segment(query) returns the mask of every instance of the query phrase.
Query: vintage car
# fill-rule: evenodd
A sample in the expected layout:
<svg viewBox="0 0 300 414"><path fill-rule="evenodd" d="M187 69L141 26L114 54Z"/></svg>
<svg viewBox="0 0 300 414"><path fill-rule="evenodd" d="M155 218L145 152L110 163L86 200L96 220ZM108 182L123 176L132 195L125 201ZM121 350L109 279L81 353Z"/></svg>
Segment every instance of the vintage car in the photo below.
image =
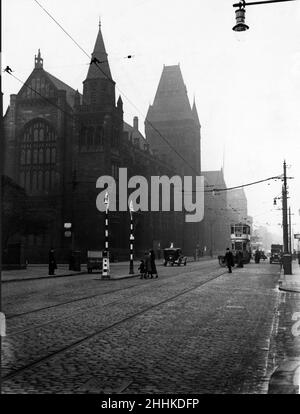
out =
<svg viewBox="0 0 300 414"><path fill-rule="evenodd" d="M279 244L272 244L271 247L270 263L270 264L275 263L280 263L282 258L282 256L283 246Z"/></svg>
<svg viewBox="0 0 300 414"><path fill-rule="evenodd" d="M180 266L182 263L185 267L187 262L187 258L185 255L184 257L180 248L173 248L175 247L171 248L164 249L164 267L165 265L166 267L169 262L171 266L175 265Z"/></svg>

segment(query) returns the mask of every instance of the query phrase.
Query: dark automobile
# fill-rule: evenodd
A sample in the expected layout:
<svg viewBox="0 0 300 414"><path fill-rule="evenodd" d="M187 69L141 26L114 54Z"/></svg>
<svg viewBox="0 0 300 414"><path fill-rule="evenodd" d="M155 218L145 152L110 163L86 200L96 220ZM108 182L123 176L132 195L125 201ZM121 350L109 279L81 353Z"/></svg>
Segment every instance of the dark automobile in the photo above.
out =
<svg viewBox="0 0 300 414"><path fill-rule="evenodd" d="M169 262L171 266L175 265L180 266L182 263L185 267L187 262L187 258L185 255L184 257L180 248L166 248L168 249L164 249L164 266L168 266L167 265Z"/></svg>
<svg viewBox="0 0 300 414"><path fill-rule="evenodd" d="M280 263L281 259L281 253L279 252L273 252L275 253L271 253L270 260L270 264L275 263Z"/></svg>
<svg viewBox="0 0 300 414"><path fill-rule="evenodd" d="M283 246L279 244L272 244L271 247L271 253L270 260L270 264L275 263L280 263L281 261Z"/></svg>

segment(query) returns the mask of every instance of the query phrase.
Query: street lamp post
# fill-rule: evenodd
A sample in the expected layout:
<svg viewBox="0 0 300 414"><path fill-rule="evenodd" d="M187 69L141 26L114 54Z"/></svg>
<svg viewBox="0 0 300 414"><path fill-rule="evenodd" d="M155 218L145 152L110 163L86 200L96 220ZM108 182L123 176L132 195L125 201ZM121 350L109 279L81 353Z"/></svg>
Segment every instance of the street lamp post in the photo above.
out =
<svg viewBox="0 0 300 414"><path fill-rule="evenodd" d="M245 13L246 11L245 6L256 5L274 3L292 1L296 1L294 0L270 0L255 2L247 2L243 0L238 3L233 4L233 7L238 8L235 12L236 14L236 25L231 29L237 32L245 31L249 29L249 27L245 22Z"/></svg>
<svg viewBox="0 0 300 414"><path fill-rule="evenodd" d="M291 275L292 273L292 264L291 255L289 251L289 236L288 219L287 196L288 192L287 191L287 185L286 166L286 162L284 161L283 169L284 169L283 179L282 194L282 209L283 217L282 221L283 229L283 264L284 274L287 275Z"/></svg>

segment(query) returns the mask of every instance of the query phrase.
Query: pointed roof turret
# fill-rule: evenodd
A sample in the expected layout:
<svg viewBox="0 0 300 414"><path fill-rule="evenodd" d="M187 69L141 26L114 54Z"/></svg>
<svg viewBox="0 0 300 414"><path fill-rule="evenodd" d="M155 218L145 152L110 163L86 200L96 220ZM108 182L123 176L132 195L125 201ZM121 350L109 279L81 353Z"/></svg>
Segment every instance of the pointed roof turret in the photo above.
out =
<svg viewBox="0 0 300 414"><path fill-rule="evenodd" d="M108 55L107 55L101 30L101 23L99 20L99 29L92 56L91 62L86 79L92 79L107 78L112 80L111 74L108 61Z"/></svg>
<svg viewBox="0 0 300 414"><path fill-rule="evenodd" d="M117 102L117 106L119 107L123 107L123 102L121 96L120 94Z"/></svg>
<svg viewBox="0 0 300 414"><path fill-rule="evenodd" d="M187 93L187 90L183 80L182 74L179 65L175 65L171 66L164 66L153 104L149 109L147 117L151 120L156 121L180 120L187 119L193 119L193 116Z"/></svg>
<svg viewBox="0 0 300 414"><path fill-rule="evenodd" d="M40 49L38 49L38 53L37 57L35 54L35 69L42 69L43 67L43 59L41 57Z"/></svg>
<svg viewBox="0 0 300 414"><path fill-rule="evenodd" d="M192 113L195 121L198 126L201 126L199 119L197 110L195 100L195 96L194 98L192 110Z"/></svg>

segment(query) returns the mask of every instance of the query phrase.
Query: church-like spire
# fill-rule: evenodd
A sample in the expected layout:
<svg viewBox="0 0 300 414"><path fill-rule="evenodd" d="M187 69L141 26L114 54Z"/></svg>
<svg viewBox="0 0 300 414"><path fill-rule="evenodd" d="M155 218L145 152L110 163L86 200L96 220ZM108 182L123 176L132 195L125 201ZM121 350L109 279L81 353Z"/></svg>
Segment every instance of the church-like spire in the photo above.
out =
<svg viewBox="0 0 300 414"><path fill-rule="evenodd" d="M43 59L41 57L40 49L38 49L38 55L35 55L35 69L42 69L43 67Z"/></svg>
<svg viewBox="0 0 300 414"><path fill-rule="evenodd" d="M83 93L83 104L88 105L92 104L93 105L102 106L102 109L115 106L115 83L112 79L104 43L101 30L101 26L99 25L98 33L93 52L87 76L84 82Z"/></svg>
<svg viewBox="0 0 300 414"><path fill-rule="evenodd" d="M97 37L96 41L92 55L91 63L89 69L86 79L92 79L107 78L112 80L111 74L108 61L108 56L106 52L103 38L101 30L101 23L99 19L99 28Z"/></svg>

